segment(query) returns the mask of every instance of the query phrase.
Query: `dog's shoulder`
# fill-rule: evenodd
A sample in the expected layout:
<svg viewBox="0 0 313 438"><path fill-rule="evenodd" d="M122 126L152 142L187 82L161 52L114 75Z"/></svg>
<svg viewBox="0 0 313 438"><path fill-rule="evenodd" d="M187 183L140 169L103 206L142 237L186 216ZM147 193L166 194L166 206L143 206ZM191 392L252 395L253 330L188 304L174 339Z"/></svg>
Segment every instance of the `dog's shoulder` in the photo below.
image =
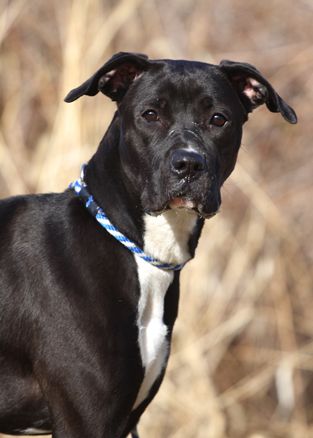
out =
<svg viewBox="0 0 313 438"><path fill-rule="evenodd" d="M71 197L73 197L66 192L61 193L51 193L37 194L21 195L5 198L0 200L0 219L1 227L12 222L24 222L28 217L33 220L41 217L46 214L50 214L53 212L57 213L61 209L67 205Z"/></svg>
<svg viewBox="0 0 313 438"><path fill-rule="evenodd" d="M70 207L71 203L77 203L69 190L62 193L55 193L35 194L14 196L0 200L0 246L4 249L7 245L11 245L15 248L24 242L28 242L29 250L33 247L45 237L45 230L52 228L55 230L64 228ZM2 252L0 247L0 254Z"/></svg>

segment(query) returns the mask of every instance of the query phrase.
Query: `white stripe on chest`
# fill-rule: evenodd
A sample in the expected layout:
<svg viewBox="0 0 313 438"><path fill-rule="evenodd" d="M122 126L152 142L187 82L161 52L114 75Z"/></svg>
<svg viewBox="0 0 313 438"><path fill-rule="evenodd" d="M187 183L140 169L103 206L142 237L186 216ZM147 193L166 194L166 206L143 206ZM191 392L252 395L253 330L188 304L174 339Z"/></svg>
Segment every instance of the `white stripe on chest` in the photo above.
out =
<svg viewBox="0 0 313 438"><path fill-rule="evenodd" d="M164 299L167 291L174 278L174 271L166 271L153 266L135 255L140 286L140 295L137 322L139 335L138 340L142 363L145 370L144 378L134 405L134 410L147 397L152 386L166 365L169 347L167 339L167 328L163 321L164 309ZM197 219L196 214L190 211L180 210L170 210L156 217L145 215L144 251L163 262L179 264L185 262L190 256L188 249L188 241Z"/></svg>
<svg viewBox="0 0 313 438"><path fill-rule="evenodd" d="M53 432L50 430L41 429L35 428L28 428L26 429L16 430L14 433L22 435L41 435L50 434Z"/></svg>

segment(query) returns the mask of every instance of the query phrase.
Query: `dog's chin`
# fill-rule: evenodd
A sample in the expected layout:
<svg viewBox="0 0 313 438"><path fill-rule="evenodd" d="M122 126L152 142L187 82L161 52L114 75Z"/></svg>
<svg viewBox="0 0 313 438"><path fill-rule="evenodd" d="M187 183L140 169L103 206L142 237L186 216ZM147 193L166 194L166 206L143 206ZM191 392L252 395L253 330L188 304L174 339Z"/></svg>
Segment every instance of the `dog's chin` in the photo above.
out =
<svg viewBox="0 0 313 438"><path fill-rule="evenodd" d="M147 213L154 216L157 216L161 214L166 211L171 210L179 212L180 211L187 211L195 213L199 216L205 219L209 219L217 214L219 210L220 203L218 203L214 206L210 206L206 208L204 205L189 198L185 197L174 197L168 201L162 207L148 211Z"/></svg>

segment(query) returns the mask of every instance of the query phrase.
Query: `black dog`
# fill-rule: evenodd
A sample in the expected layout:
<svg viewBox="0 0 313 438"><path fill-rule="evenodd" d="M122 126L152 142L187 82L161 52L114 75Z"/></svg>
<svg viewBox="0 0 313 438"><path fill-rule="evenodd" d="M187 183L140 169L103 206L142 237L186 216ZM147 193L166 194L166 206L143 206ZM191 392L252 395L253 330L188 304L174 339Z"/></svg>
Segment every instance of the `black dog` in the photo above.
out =
<svg viewBox="0 0 313 438"><path fill-rule="evenodd" d="M87 81L69 93L65 100L70 103L83 95L93 96L100 91L117 102L118 109L97 151L85 168L83 178L63 193L15 197L0 202L0 432L11 434L52 433L54 438L124 438L135 428L141 415L156 393L163 378L169 353L173 325L177 315L179 292L179 269L193 256L204 220L217 212L221 203L220 188L234 168L242 134L242 127L250 112L264 102L271 112L280 112L289 123L296 123L296 114L279 96L265 78L251 64L223 61L217 66L199 62L164 60L149 60L144 54L118 53Z"/></svg>

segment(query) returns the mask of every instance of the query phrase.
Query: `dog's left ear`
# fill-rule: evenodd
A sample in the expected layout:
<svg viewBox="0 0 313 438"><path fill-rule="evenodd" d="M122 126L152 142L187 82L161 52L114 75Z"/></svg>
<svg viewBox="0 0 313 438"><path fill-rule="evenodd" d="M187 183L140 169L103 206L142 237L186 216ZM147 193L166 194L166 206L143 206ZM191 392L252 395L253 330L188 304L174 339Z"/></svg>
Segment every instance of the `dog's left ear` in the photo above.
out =
<svg viewBox="0 0 313 438"><path fill-rule="evenodd" d="M227 75L238 94L247 111L250 112L260 105L265 103L268 109L272 112L280 112L285 119L290 123L294 124L297 123L297 117L295 112L278 94L271 85L254 66L244 63L235 62L227 60L222 60L219 66L223 72Z"/></svg>
<svg viewBox="0 0 313 438"><path fill-rule="evenodd" d="M78 87L70 91L65 98L65 102L72 102L80 97L84 95L95 96L99 91L111 98L114 101L120 101L133 81L141 75L149 67L150 63L146 55L126 52L121 52L116 54L108 61L92 76L86 81Z"/></svg>

